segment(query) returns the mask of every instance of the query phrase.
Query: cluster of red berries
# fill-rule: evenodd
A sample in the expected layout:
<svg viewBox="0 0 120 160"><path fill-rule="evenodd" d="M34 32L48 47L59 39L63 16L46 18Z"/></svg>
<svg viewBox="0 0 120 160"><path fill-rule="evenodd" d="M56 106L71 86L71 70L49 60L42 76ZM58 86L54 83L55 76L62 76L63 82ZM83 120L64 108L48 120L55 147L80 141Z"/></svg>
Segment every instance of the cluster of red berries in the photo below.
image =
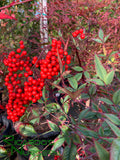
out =
<svg viewBox="0 0 120 160"><path fill-rule="evenodd" d="M56 155L54 156L54 160L58 160L60 156Z"/></svg>
<svg viewBox="0 0 120 160"><path fill-rule="evenodd" d="M7 58L4 59L4 63L8 68L9 73L6 75L5 80L5 85L6 85L8 90L9 96L8 104L6 106L8 116L7 118L12 120L14 122L19 120L19 119L24 113L26 109L27 108L23 105L29 104L30 101L33 101L33 103L37 102L37 101L42 95L43 80L41 79L40 78L39 82L31 77L29 77L33 75L33 71L31 69L32 65L30 62L30 58L31 57L27 56L27 52L24 49L23 51L21 50L25 48L24 47L23 41L20 41L20 48L19 48L16 50L17 54L13 51L10 52ZM39 93L37 92L39 89ZM32 93L30 92L31 90L32 92ZM29 95L28 93L29 90ZM35 82L37 81L37 83Z"/></svg>
<svg viewBox="0 0 120 160"><path fill-rule="evenodd" d="M68 64L72 63L71 62L71 57L72 56L68 55L68 52L63 50L61 46L62 42L61 44L61 41L56 41L58 40L54 39L52 41L52 47L50 51L48 51L48 52L45 59L40 60L39 61L37 57L34 57L32 63L37 65L36 66L36 67L40 67L40 71L41 69L40 74L41 78L46 79L52 79L53 76L58 75L58 74L60 70L59 62L58 57L58 52L61 59L63 66L65 66L65 70L69 69L68 68Z"/></svg>
<svg viewBox="0 0 120 160"><path fill-rule="evenodd" d="M85 38L85 34L83 33L83 29L78 29L80 30L77 30L74 32L72 34L73 37L77 37L80 33L80 38L83 39Z"/></svg>
<svg viewBox="0 0 120 160"><path fill-rule="evenodd" d="M68 68L68 64L72 63L71 62L71 58L67 51L64 51L61 46L61 41L56 41L58 40L54 39L52 41L52 48L47 54L45 59L40 60L39 61L37 56L33 57L32 62L31 64L30 62L30 58L25 50L21 50L25 48L24 47L23 41L19 41L21 47L16 50L17 54L13 51L10 52L7 58L4 59L4 63L8 68L9 73L6 75L5 80L5 86L6 84L8 90L9 96L8 104L6 106L8 117L8 119L10 119L14 122L19 120L19 119L24 113L26 109L25 105L30 103L31 100L34 104L35 103L42 97L42 91L44 84L45 79L52 79L53 76L58 75L60 68L58 58L58 52L61 59L63 65L65 65L65 69L67 70ZM31 69L33 63L36 67L40 67L40 78L36 79L33 78L33 72Z"/></svg>

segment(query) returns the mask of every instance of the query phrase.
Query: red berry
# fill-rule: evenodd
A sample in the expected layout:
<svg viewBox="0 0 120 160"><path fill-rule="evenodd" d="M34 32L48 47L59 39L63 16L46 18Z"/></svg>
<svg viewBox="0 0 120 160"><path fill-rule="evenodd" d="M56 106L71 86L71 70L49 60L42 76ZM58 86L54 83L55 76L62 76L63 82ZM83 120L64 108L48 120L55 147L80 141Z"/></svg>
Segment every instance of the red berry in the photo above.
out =
<svg viewBox="0 0 120 160"><path fill-rule="evenodd" d="M22 40L18 43L21 45L23 45L24 42Z"/></svg>
<svg viewBox="0 0 120 160"><path fill-rule="evenodd" d="M78 33L77 35L74 31L72 34L73 37L77 37Z"/></svg>
<svg viewBox="0 0 120 160"><path fill-rule="evenodd" d="M83 33L83 29L79 29L79 33L82 34Z"/></svg>
<svg viewBox="0 0 120 160"><path fill-rule="evenodd" d="M84 33L83 35L82 33L80 36L81 39L84 39L85 37Z"/></svg>
<svg viewBox="0 0 120 160"><path fill-rule="evenodd" d="M21 51L21 49L19 47L17 50L17 53L20 53Z"/></svg>

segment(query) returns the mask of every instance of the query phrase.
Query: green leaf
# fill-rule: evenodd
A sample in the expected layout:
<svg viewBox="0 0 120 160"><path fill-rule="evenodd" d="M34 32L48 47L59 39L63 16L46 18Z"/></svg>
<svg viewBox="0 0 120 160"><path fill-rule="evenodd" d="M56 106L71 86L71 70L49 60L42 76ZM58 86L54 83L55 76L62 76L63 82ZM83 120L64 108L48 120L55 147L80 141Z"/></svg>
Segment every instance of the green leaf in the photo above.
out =
<svg viewBox="0 0 120 160"><path fill-rule="evenodd" d="M100 160L109 160L109 153L101 144L96 141L94 141L95 146L98 156Z"/></svg>
<svg viewBox="0 0 120 160"><path fill-rule="evenodd" d="M64 97L64 102L65 102L70 99L70 96L68 95Z"/></svg>
<svg viewBox="0 0 120 160"><path fill-rule="evenodd" d="M78 122L80 122L84 117L87 112L88 114L89 108L86 109L82 111L81 112L79 115Z"/></svg>
<svg viewBox="0 0 120 160"><path fill-rule="evenodd" d="M69 78L68 79L68 80L72 88L77 89L78 88L78 84L76 79L73 77Z"/></svg>
<svg viewBox="0 0 120 160"><path fill-rule="evenodd" d="M118 139L114 139L111 146L110 155L110 160L120 160L120 138L116 138Z"/></svg>
<svg viewBox="0 0 120 160"><path fill-rule="evenodd" d="M80 98L83 99L89 99L90 98L88 94L86 93L82 93L84 94L81 94Z"/></svg>
<svg viewBox="0 0 120 160"><path fill-rule="evenodd" d="M104 102L109 105L113 105L113 104L109 99L105 98L99 98L100 101Z"/></svg>
<svg viewBox="0 0 120 160"><path fill-rule="evenodd" d="M118 89L113 95L113 101L117 106L120 102L120 89Z"/></svg>
<svg viewBox="0 0 120 160"><path fill-rule="evenodd" d="M27 136L32 136L37 135L36 131L34 130L33 126L32 126L28 124L22 125L24 124L20 125L19 129L22 135Z"/></svg>
<svg viewBox="0 0 120 160"><path fill-rule="evenodd" d="M59 133L60 130L58 126L54 123L48 120L47 121L49 126L51 130L57 132L58 131Z"/></svg>
<svg viewBox="0 0 120 160"><path fill-rule="evenodd" d="M91 79L87 81L94 82L96 85L103 86L105 85L103 81L99 79Z"/></svg>
<svg viewBox="0 0 120 160"><path fill-rule="evenodd" d="M44 160L44 159L41 152L38 157L38 160Z"/></svg>
<svg viewBox="0 0 120 160"><path fill-rule="evenodd" d="M75 143L79 143L80 144L81 143L80 138L77 134L74 134L72 138L73 142Z"/></svg>
<svg viewBox="0 0 120 160"><path fill-rule="evenodd" d="M42 92L42 96L45 101L45 92L46 90L44 85Z"/></svg>
<svg viewBox="0 0 120 160"><path fill-rule="evenodd" d="M84 73L85 78L88 79L90 78L90 74L86 71Z"/></svg>
<svg viewBox="0 0 120 160"><path fill-rule="evenodd" d="M85 88L85 87L87 84L88 83L83 83L85 84L80 85L78 89L80 89Z"/></svg>
<svg viewBox="0 0 120 160"><path fill-rule="evenodd" d="M106 85L111 84L112 80L113 82L114 74L116 72L112 71L110 72L106 75L105 81Z"/></svg>
<svg viewBox="0 0 120 160"><path fill-rule="evenodd" d="M83 68L78 66L76 66L71 68L74 70L79 72L84 70L83 69Z"/></svg>
<svg viewBox="0 0 120 160"><path fill-rule="evenodd" d="M104 43L107 41L110 35L109 33L104 39Z"/></svg>
<svg viewBox="0 0 120 160"><path fill-rule="evenodd" d="M55 153L55 150L62 146L65 140L63 136L62 138L59 138L54 144L49 154L50 156L54 151Z"/></svg>
<svg viewBox="0 0 120 160"><path fill-rule="evenodd" d="M30 123L35 124L36 122L39 123L39 118L35 118L35 119L30 120Z"/></svg>
<svg viewBox="0 0 120 160"><path fill-rule="evenodd" d="M97 75L100 79L104 81L106 77L107 73L100 60L98 56L96 54L95 56L95 66Z"/></svg>
<svg viewBox="0 0 120 160"><path fill-rule="evenodd" d="M92 84L89 89L89 93L90 95L94 95L96 92L96 86L93 84Z"/></svg>
<svg viewBox="0 0 120 160"><path fill-rule="evenodd" d="M82 78L82 73L78 73L73 77L78 81Z"/></svg>
<svg viewBox="0 0 120 160"><path fill-rule="evenodd" d="M77 148L75 144L74 145L72 142L70 147L68 146L65 147L63 154L63 160L75 160L75 159L77 152Z"/></svg>
<svg viewBox="0 0 120 160"><path fill-rule="evenodd" d="M67 103L64 103L63 107L66 114L69 112L70 105L66 102Z"/></svg>
<svg viewBox="0 0 120 160"><path fill-rule="evenodd" d="M80 127L80 124L79 126L81 129L78 129L80 132L81 133L85 136L90 138L94 138L92 137L97 138L98 138L98 133L95 132L89 129L85 128L81 127L83 128Z"/></svg>
<svg viewBox="0 0 120 160"><path fill-rule="evenodd" d="M103 42L104 34L102 29L99 29L99 33L98 34L99 37Z"/></svg>
<svg viewBox="0 0 120 160"><path fill-rule="evenodd" d="M5 158L7 155L7 150L2 146L0 146L0 158Z"/></svg>
<svg viewBox="0 0 120 160"><path fill-rule="evenodd" d="M100 39L96 38L97 39L93 38L93 40L97 42L102 44L103 43Z"/></svg>
<svg viewBox="0 0 120 160"><path fill-rule="evenodd" d="M38 116L39 116L39 113L34 110L32 110L33 115Z"/></svg>
<svg viewBox="0 0 120 160"><path fill-rule="evenodd" d="M116 116L112 114L107 114L109 113L105 114L104 114L110 121L117 125L120 125L120 119Z"/></svg>
<svg viewBox="0 0 120 160"><path fill-rule="evenodd" d="M62 36L62 34L60 30L59 29L58 34L61 38Z"/></svg>
<svg viewBox="0 0 120 160"><path fill-rule="evenodd" d="M103 140L104 138L104 140L109 142L111 144L113 142L114 138L107 138L109 137L106 138L102 137Z"/></svg>
<svg viewBox="0 0 120 160"><path fill-rule="evenodd" d="M39 103L43 104L45 102L41 99L39 99L38 102Z"/></svg>
<svg viewBox="0 0 120 160"><path fill-rule="evenodd" d="M30 151L32 155L33 154L36 154L41 151L36 147L34 146L26 146L28 147L28 151Z"/></svg>
<svg viewBox="0 0 120 160"><path fill-rule="evenodd" d="M117 137L120 137L120 129L115 125L108 120L107 119L105 120L110 127Z"/></svg>

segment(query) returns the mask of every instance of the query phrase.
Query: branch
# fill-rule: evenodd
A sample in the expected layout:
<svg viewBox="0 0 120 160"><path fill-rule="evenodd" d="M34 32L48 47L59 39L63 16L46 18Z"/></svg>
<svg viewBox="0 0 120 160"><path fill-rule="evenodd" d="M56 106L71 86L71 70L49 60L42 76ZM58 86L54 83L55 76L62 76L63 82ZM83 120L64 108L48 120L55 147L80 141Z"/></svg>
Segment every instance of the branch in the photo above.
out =
<svg viewBox="0 0 120 160"><path fill-rule="evenodd" d="M24 0L26 1L18 2L13 2L6 6L0 8L0 10L2 10L6 8L10 8L10 7L24 3L32 1L33 0Z"/></svg>

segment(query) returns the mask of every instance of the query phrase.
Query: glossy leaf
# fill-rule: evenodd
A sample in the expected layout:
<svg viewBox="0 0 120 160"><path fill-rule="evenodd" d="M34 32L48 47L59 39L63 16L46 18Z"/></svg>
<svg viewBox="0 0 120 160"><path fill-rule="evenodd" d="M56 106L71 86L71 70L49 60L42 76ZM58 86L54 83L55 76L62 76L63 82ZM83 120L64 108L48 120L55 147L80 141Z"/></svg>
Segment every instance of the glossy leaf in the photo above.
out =
<svg viewBox="0 0 120 160"><path fill-rule="evenodd" d="M104 102L109 105L113 105L113 104L109 99L105 98L99 98L100 101Z"/></svg>
<svg viewBox="0 0 120 160"><path fill-rule="evenodd" d="M84 70L83 69L83 68L78 66L76 66L71 68L74 70L79 72Z"/></svg>
<svg viewBox="0 0 120 160"><path fill-rule="evenodd" d="M2 146L0 146L0 158L5 158L7 155L7 150Z"/></svg>
<svg viewBox="0 0 120 160"><path fill-rule="evenodd" d="M48 120L47 121L49 126L51 130L56 132L61 130L59 128L55 123L54 123Z"/></svg>
<svg viewBox="0 0 120 160"><path fill-rule="evenodd" d="M106 77L107 73L106 70L102 64L98 56L96 54L95 57L95 66L97 75L100 79L104 81Z"/></svg>
<svg viewBox="0 0 120 160"><path fill-rule="evenodd" d="M117 106L120 102L120 89L118 89L113 95L113 101Z"/></svg>
<svg viewBox="0 0 120 160"><path fill-rule="evenodd" d="M96 38L93 38L93 40L97 42L102 44L103 43L100 39Z"/></svg>
<svg viewBox="0 0 120 160"><path fill-rule="evenodd" d="M114 139L111 146L110 155L110 160L120 160L120 138L116 138L118 139Z"/></svg>
<svg viewBox="0 0 120 160"><path fill-rule="evenodd" d="M34 110L32 110L33 115L35 116L39 116L39 113Z"/></svg>
<svg viewBox="0 0 120 160"><path fill-rule="evenodd" d="M109 160L109 153L101 144L96 141L94 141L95 146L98 156L100 160Z"/></svg>
<svg viewBox="0 0 120 160"><path fill-rule="evenodd" d="M68 80L72 88L77 89L78 88L78 84L76 79L73 77L69 78L68 79Z"/></svg>
<svg viewBox="0 0 120 160"><path fill-rule="evenodd" d="M110 35L109 33L104 39L104 43L107 41Z"/></svg>
<svg viewBox="0 0 120 160"><path fill-rule="evenodd" d="M98 34L99 37L103 42L104 34L102 29L99 29L99 33Z"/></svg>
<svg viewBox="0 0 120 160"><path fill-rule="evenodd" d="M77 148L75 144L74 146L73 142L70 147L68 146L65 147L63 154L63 160L75 160L76 155L77 151Z"/></svg>
<svg viewBox="0 0 120 160"><path fill-rule="evenodd" d="M85 114L87 114L89 110L89 108L86 109L80 112L78 120L79 123L80 121L81 120L84 118Z"/></svg>
<svg viewBox="0 0 120 160"><path fill-rule="evenodd" d="M105 81L106 85L111 84L112 80L113 82L114 75L114 71L109 72L106 76Z"/></svg>
<svg viewBox="0 0 120 160"><path fill-rule="evenodd" d="M58 139L54 144L49 154L50 155L56 151L56 149L57 149L62 146L65 140L64 137L62 137Z"/></svg>
<svg viewBox="0 0 120 160"><path fill-rule="evenodd" d="M96 92L96 87L93 83L93 85L91 85L89 89L89 93L90 95L94 95Z"/></svg>
<svg viewBox="0 0 120 160"><path fill-rule="evenodd" d="M82 73L78 73L73 77L78 81L82 78Z"/></svg>
<svg viewBox="0 0 120 160"><path fill-rule="evenodd" d="M104 114L110 121L117 125L120 125L120 119L116 116L112 114L107 114L109 113L105 114Z"/></svg>
<svg viewBox="0 0 120 160"><path fill-rule="evenodd" d="M120 129L115 125L113 123L106 119L107 120L105 120L110 127L117 137L120 137Z"/></svg>
<svg viewBox="0 0 120 160"><path fill-rule="evenodd" d="M86 71L85 70L84 75L86 78L87 79L91 78L90 77L90 74Z"/></svg>
<svg viewBox="0 0 120 160"><path fill-rule="evenodd" d="M21 134L25 136L32 136L37 135L36 131L34 130L33 126L32 126L28 124L24 124L26 125L23 124L21 125L20 125L19 129Z"/></svg>
<svg viewBox="0 0 120 160"><path fill-rule="evenodd" d="M88 81L93 82L97 85L102 86L104 86L105 85L103 81L99 79L91 79Z"/></svg>
<svg viewBox="0 0 120 160"><path fill-rule="evenodd" d="M64 103L63 107L66 114L68 113L70 106L67 102L65 103Z"/></svg>

